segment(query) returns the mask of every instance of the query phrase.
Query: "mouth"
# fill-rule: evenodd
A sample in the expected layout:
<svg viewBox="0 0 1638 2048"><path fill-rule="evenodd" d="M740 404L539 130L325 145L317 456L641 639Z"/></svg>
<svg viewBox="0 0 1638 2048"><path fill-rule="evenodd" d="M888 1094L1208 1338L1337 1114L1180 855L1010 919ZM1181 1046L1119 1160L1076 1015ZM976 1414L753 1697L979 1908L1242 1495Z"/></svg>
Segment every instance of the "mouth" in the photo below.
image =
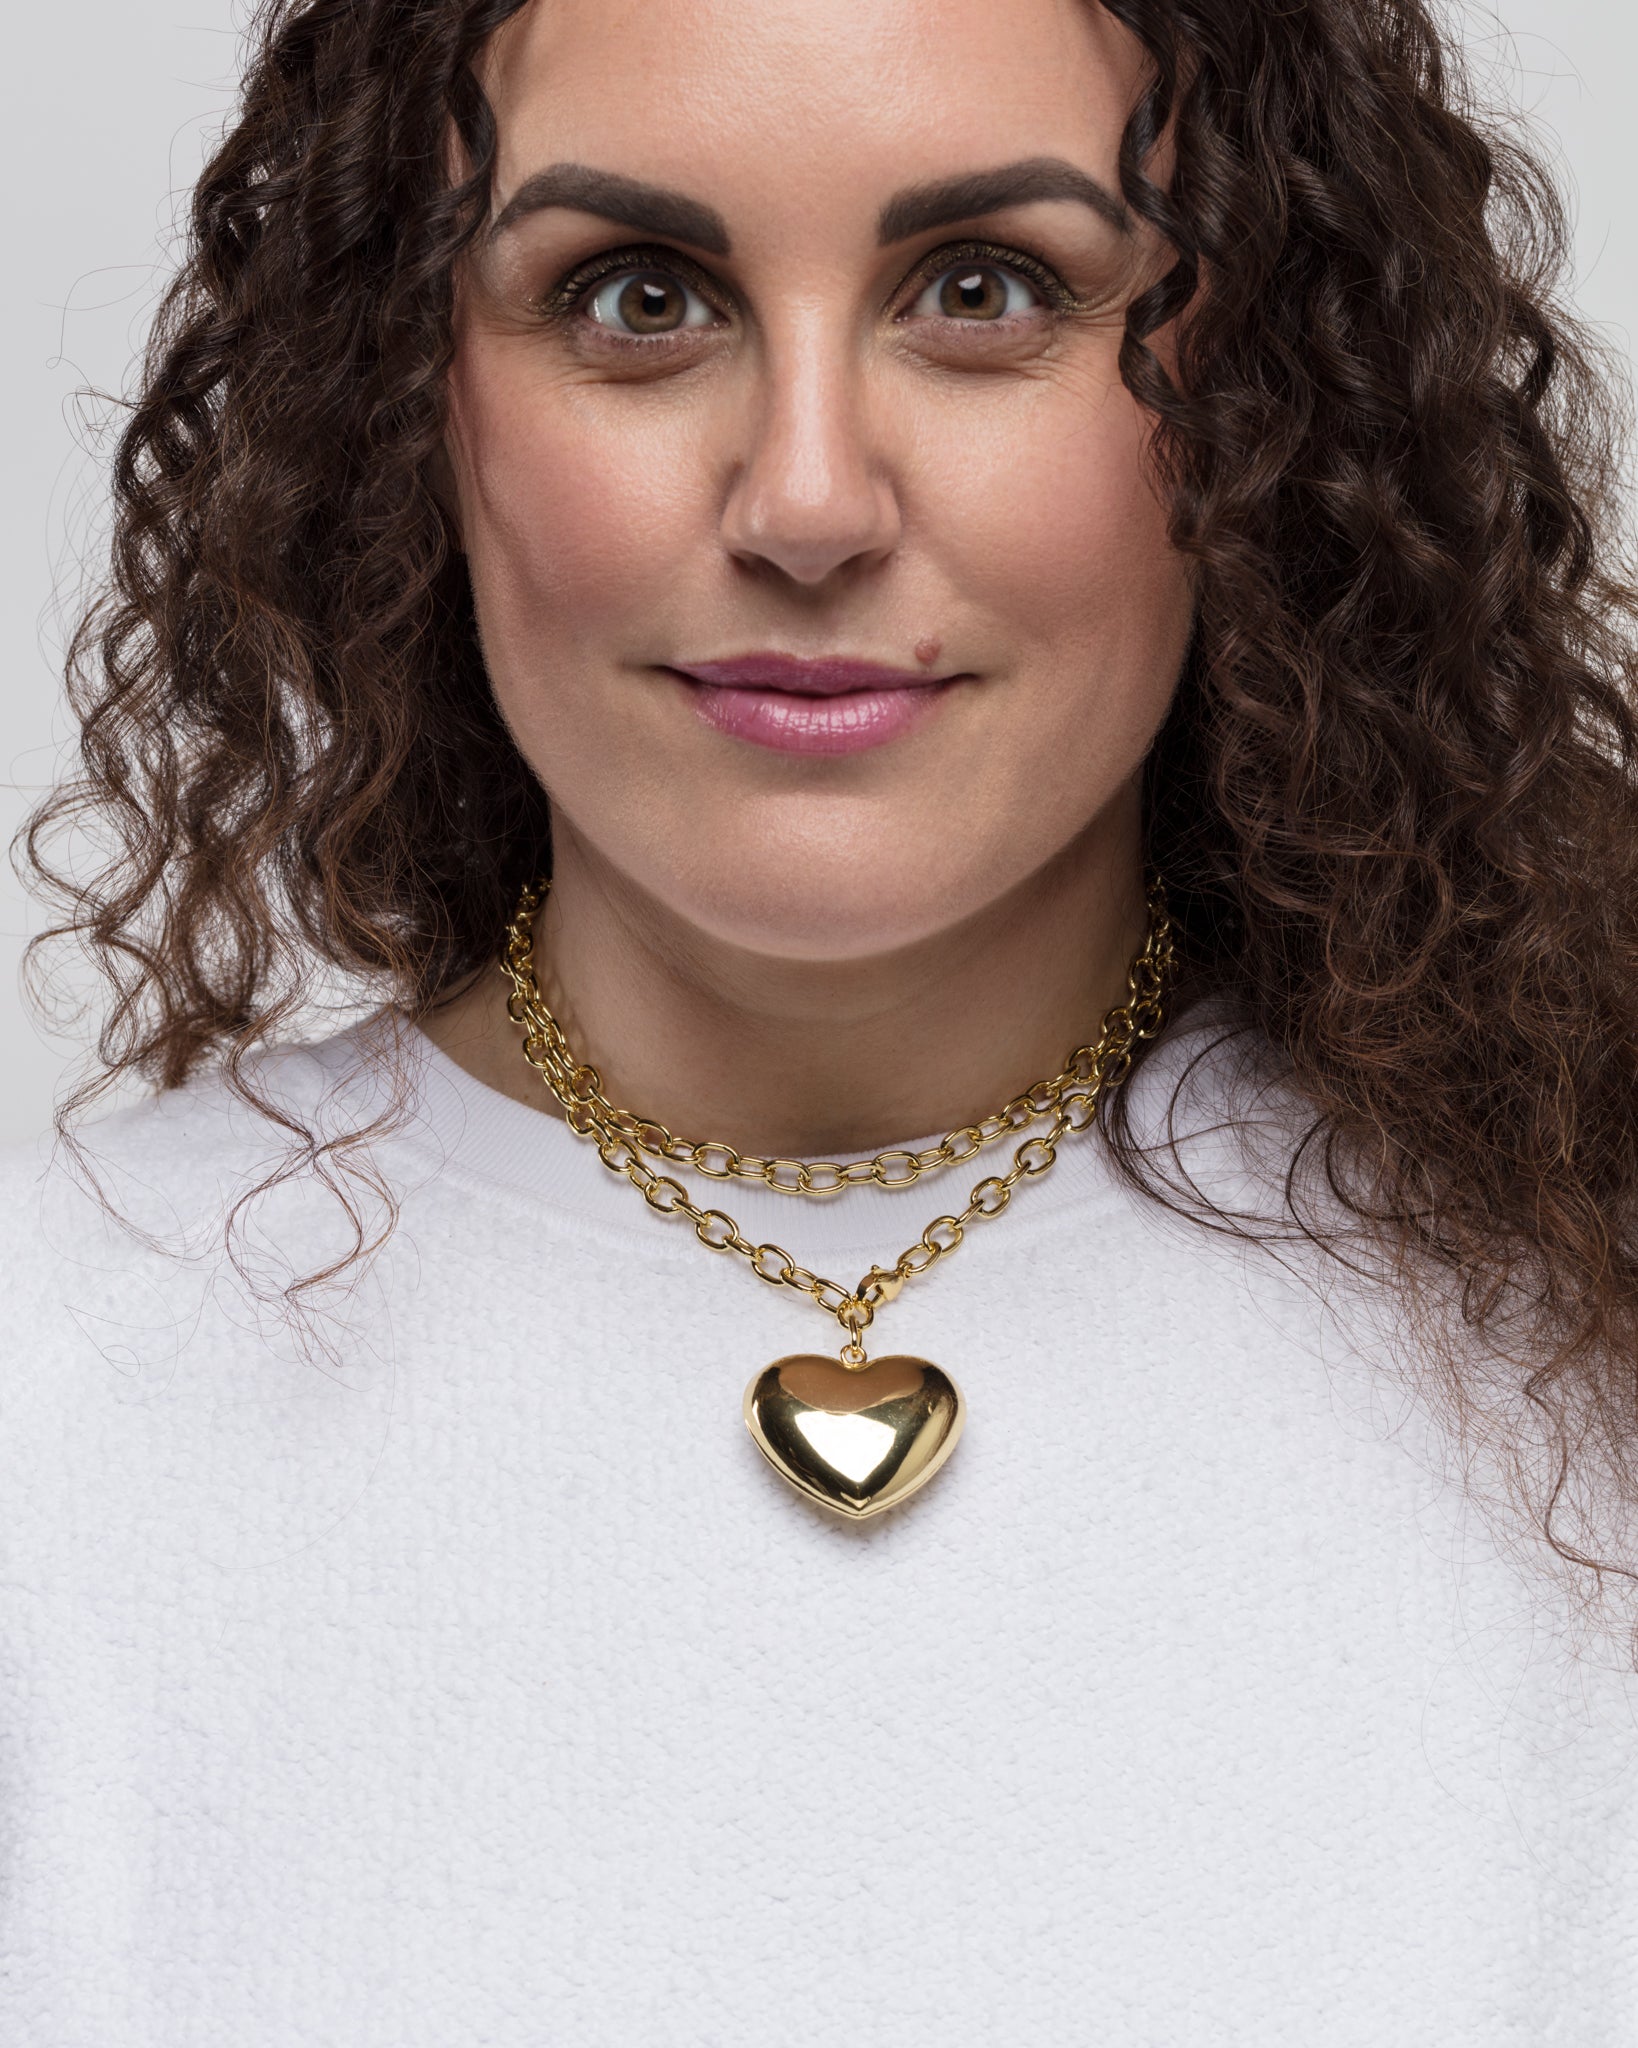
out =
<svg viewBox="0 0 1638 2048"><path fill-rule="evenodd" d="M825 698L853 692L925 687L946 678L857 659L842 657L801 658L777 653L754 653L725 660L676 665L676 672L711 687L750 689Z"/></svg>
<svg viewBox="0 0 1638 2048"><path fill-rule="evenodd" d="M799 658L770 652L717 661L674 665L669 671L688 687L699 716L715 730L737 739L779 751L812 754L845 754L864 750L900 737L920 725L961 674L938 676L848 657Z"/></svg>

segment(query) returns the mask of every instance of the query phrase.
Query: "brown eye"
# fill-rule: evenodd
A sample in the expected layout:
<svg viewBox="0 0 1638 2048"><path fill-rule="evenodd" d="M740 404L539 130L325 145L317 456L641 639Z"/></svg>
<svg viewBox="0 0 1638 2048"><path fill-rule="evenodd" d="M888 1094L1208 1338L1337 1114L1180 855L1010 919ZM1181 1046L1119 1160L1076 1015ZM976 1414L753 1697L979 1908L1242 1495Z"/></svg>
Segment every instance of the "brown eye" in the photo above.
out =
<svg viewBox="0 0 1638 2048"><path fill-rule="evenodd" d="M1007 309L1007 294L1004 282L994 270L980 269L966 274L952 272L943 280L940 295L941 310L953 317L969 316L985 320L1001 317Z"/></svg>
<svg viewBox="0 0 1638 2048"><path fill-rule="evenodd" d="M617 332L632 336L664 336L686 328L708 326L714 319L711 307L679 279L659 271L622 272L606 279L593 294L586 307L594 321Z"/></svg>
<svg viewBox="0 0 1638 2048"><path fill-rule="evenodd" d="M968 263L951 268L932 280L920 295L911 310L923 315L979 324L1032 310L1044 304L1038 289L1021 274L996 264Z"/></svg>

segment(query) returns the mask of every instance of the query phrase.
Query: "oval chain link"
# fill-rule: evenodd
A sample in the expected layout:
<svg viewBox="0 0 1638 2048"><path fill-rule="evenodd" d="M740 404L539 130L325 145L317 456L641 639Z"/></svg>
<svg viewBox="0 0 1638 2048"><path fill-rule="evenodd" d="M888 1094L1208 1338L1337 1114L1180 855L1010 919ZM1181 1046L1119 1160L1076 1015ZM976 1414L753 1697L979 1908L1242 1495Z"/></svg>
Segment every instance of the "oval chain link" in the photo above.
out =
<svg viewBox="0 0 1638 2048"><path fill-rule="evenodd" d="M861 1335L881 1306L960 1244L970 1223L1003 1213L1019 1181L1049 1171L1063 1136L1091 1125L1103 1098L1127 1078L1137 1042L1155 1037L1164 1022L1166 992L1176 965L1174 937L1161 880L1149 887L1149 934L1128 972L1126 1001L1105 1014L1097 1041L1075 1048L1060 1075L1034 1085L977 1125L962 1126L919 1154L895 1147L868 1160L814 1162L743 1155L723 1142L679 1140L661 1123L615 1107L605 1096L597 1069L578 1061L540 992L533 962L533 925L550 883L543 879L524 885L499 964L511 983L507 1015L523 1032L523 1056L550 1087L573 1131L595 1140L602 1164L628 1179L657 1213L688 1217L700 1242L711 1250L739 1254L768 1285L797 1288L837 1317L848 1337L842 1359L856 1365L866 1361ZM824 1196L856 1184L904 1189L936 1167L964 1163L986 1145L1049 1113L1051 1126L1017 1146L1009 1170L978 1182L960 1213L937 1216L890 1267L873 1266L853 1290L808 1271L777 1243L753 1244L724 1210L698 1207L678 1181L649 1167L642 1154L694 1168L708 1177L758 1179L778 1193ZM815 1186L814 1175L834 1177Z"/></svg>

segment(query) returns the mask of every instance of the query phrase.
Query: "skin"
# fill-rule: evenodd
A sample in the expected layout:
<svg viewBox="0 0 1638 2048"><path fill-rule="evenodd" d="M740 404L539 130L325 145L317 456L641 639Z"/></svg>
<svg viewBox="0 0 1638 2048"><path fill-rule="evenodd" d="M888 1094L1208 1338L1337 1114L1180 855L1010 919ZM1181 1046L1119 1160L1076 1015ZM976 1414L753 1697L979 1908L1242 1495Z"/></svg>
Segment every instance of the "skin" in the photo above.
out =
<svg viewBox="0 0 1638 2048"><path fill-rule="evenodd" d="M687 1134L779 1156L845 1156L974 1121L1061 1063L1118 999L1144 928L1138 777L1187 650L1192 587L1144 463L1151 425L1117 375L1125 306L1167 261L1151 238L1072 198L1035 199L881 246L881 210L905 188L1044 156L1067 160L1118 194L1118 139L1142 80L1137 43L1082 0L549 0L515 18L489 48L483 73L501 136L494 218L536 173L568 161L679 191L717 211L732 243L727 256L562 206L530 212L479 246L459 279L444 489L470 565L483 648L501 711L554 803L555 882L536 933L546 997L613 1099ZM863 657L958 680L916 730L852 756L781 754L713 730L667 665L767 650ZM550 1095L524 1065L498 977L486 976L421 1021L447 1053L489 1085L556 1114ZM673 278L666 317L700 321L652 339L622 339L617 289L555 318L540 307L576 265L626 247ZM985 267L972 242L995 248L980 297L1000 318L948 311L942 283ZM1028 258L1074 299L1054 307Z"/></svg>

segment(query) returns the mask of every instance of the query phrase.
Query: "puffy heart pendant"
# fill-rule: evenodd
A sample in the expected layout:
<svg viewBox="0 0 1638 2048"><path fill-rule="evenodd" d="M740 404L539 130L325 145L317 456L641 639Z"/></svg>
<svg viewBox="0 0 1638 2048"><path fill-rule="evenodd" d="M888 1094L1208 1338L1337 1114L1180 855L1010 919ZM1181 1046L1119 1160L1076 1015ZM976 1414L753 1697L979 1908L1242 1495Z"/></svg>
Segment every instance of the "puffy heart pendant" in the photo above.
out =
<svg viewBox="0 0 1638 2048"><path fill-rule="evenodd" d="M746 1423L760 1450L781 1476L804 1494L850 1519L863 1519L902 1501L933 1477L956 1446L964 1421L964 1401L954 1382L936 1365L907 1355L887 1355L855 1369L820 1354L794 1354L769 1364L746 1388L743 1406Z"/></svg>

